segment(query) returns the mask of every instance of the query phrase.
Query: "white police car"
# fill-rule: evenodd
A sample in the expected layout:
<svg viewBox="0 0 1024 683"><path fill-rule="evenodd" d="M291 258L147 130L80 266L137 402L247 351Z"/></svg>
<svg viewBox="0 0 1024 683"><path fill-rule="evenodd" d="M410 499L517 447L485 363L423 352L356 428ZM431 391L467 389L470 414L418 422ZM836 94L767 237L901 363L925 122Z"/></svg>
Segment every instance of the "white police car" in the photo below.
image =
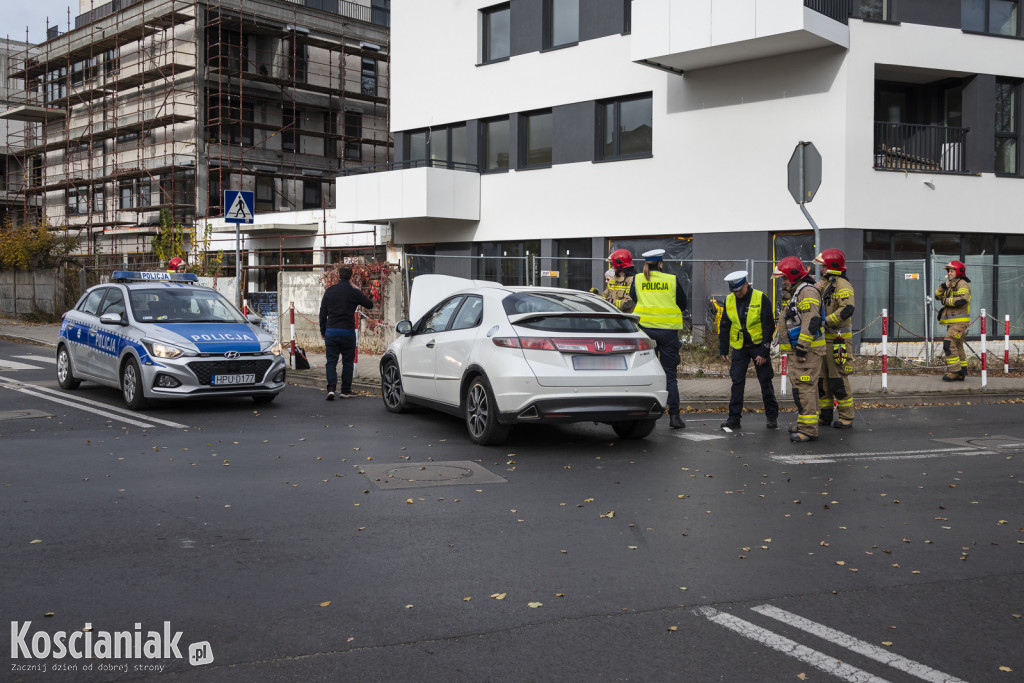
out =
<svg viewBox="0 0 1024 683"><path fill-rule="evenodd" d="M185 273L114 271L110 283L91 287L70 311L64 314L57 346L57 379L62 389L72 390L85 380L120 389L126 405L133 410L143 409L149 399L205 398L227 396L248 396L260 403L272 401L284 388L286 371L279 341L256 325L257 316L243 317L236 307L214 289L199 285L197 275Z"/></svg>

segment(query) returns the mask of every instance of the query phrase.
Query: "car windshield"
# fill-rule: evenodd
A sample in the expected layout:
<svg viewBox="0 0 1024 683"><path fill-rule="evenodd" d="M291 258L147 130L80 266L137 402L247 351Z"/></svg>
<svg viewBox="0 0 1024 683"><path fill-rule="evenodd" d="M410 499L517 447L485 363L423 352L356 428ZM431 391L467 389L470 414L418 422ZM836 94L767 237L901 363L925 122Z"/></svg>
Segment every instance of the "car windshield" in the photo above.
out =
<svg viewBox="0 0 1024 683"><path fill-rule="evenodd" d="M637 328L631 319L621 314L615 307L600 299L577 292L545 292L517 292L505 298L502 303L507 315L530 314L542 314L514 323L518 326L536 330L572 332L610 332L617 333L636 332Z"/></svg>
<svg viewBox="0 0 1024 683"><path fill-rule="evenodd" d="M215 290L209 289L178 287L161 287L157 288L132 289L128 295L134 319L144 323L242 323L246 322L242 315L231 303Z"/></svg>

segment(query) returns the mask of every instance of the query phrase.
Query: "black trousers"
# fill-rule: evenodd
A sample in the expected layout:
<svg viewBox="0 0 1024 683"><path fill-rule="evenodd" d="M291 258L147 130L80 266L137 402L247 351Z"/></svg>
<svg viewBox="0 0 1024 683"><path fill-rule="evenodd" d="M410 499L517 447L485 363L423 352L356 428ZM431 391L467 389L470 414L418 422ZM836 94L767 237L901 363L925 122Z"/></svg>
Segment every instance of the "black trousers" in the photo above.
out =
<svg viewBox="0 0 1024 683"><path fill-rule="evenodd" d="M732 349L731 356L730 375L732 382L731 395L729 407L729 420L740 421L743 408L744 390L747 370L750 364L758 355L758 351L763 347L745 347L740 349ZM760 365L755 364L755 371L760 387L765 410L766 420L771 421L777 420L779 413L779 406L775 396L772 380L775 375L770 360Z"/></svg>

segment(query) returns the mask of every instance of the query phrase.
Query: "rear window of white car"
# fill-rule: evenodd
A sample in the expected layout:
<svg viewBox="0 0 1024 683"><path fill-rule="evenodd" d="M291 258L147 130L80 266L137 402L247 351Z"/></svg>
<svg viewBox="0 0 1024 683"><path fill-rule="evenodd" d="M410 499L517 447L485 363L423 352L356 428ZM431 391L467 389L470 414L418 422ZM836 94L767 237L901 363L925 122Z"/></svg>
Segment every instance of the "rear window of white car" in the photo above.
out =
<svg viewBox="0 0 1024 683"><path fill-rule="evenodd" d="M507 315L540 314L517 322L516 326L545 331L582 332L604 332L621 333L638 331L636 325L613 306L601 299L575 292L517 292L505 298L502 303Z"/></svg>

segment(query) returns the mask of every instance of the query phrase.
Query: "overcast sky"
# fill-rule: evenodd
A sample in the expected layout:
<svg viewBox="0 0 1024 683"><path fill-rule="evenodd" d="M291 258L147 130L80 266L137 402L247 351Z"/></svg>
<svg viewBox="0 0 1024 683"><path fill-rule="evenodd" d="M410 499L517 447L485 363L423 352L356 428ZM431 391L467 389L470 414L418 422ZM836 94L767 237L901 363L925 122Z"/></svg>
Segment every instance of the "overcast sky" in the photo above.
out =
<svg viewBox="0 0 1024 683"><path fill-rule="evenodd" d="M25 40L26 25L29 31L29 41L40 42L44 40L48 16L50 25L58 24L63 32L68 28L68 7L72 8L71 21L73 26L74 18L78 14L79 0L0 0L3 6L0 12L0 36L14 40ZM96 7L105 4L105 0L93 0Z"/></svg>

